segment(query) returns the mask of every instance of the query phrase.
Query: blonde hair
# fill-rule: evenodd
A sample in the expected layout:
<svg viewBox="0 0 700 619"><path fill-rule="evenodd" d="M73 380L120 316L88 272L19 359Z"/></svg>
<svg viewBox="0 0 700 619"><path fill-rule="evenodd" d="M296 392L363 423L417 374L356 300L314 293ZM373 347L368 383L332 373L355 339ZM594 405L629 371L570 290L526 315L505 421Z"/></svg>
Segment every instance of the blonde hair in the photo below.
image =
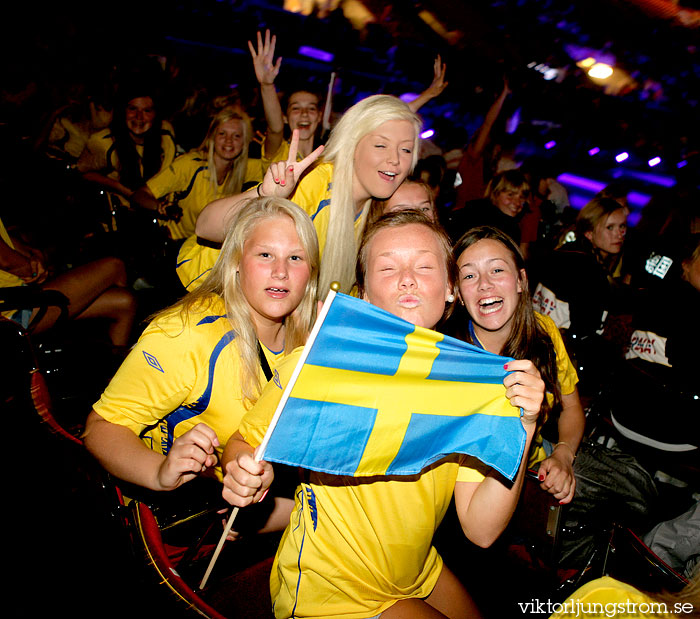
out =
<svg viewBox="0 0 700 619"><path fill-rule="evenodd" d="M354 163L355 151L361 139L387 121L406 120L413 124L415 132L411 169L416 165L419 148L419 136L422 123L419 117L402 101L396 97L388 95L373 95L358 102L346 111L331 132L324 151L323 160L333 164L332 190L329 221L320 276L319 289L325 292L333 281L339 281L342 292L349 292L354 283L354 269L358 243L354 232L355 208L353 197ZM366 202L362 211L359 231L364 229L370 200Z"/></svg>
<svg viewBox="0 0 700 619"><path fill-rule="evenodd" d="M243 142L241 151L231 164L223 186L222 192L224 196L237 194L241 192L246 175L248 162L248 149L252 136L252 124L248 115L238 106L227 106L217 112L210 124L207 134L200 147L201 152L207 157L207 162L210 175L210 187L215 196L218 189L219 180L217 176L214 158L216 133L222 124L231 120L241 120L243 132Z"/></svg>
<svg viewBox="0 0 700 619"><path fill-rule="evenodd" d="M319 257L318 242L315 229L309 217L300 207L288 200L276 197L266 197L250 200L243 204L230 224L217 261L202 285L159 315L179 311L184 325L191 311L205 309L210 306L215 295L224 299L228 319L236 335L235 341L241 361L241 390L245 407L255 402L261 390L258 339L248 302L242 290L238 273L245 242L251 235L255 227L269 219L286 216L292 219L310 268L310 276L302 300L292 313L285 318L285 353L289 353L295 348L304 344L315 318Z"/></svg>
<svg viewBox="0 0 700 619"><path fill-rule="evenodd" d="M613 274L622 259L622 253L604 258L600 250L586 236L587 232L594 233L597 227L605 225L609 216L620 209L629 215L629 209L612 198L604 197L595 197L578 212L575 224L576 239L590 250L600 264L607 269L609 275Z"/></svg>
<svg viewBox="0 0 700 619"><path fill-rule="evenodd" d="M531 188L527 177L523 172L518 169L506 170L495 175L489 182L485 191L484 197L495 200L500 193L508 191L520 191L527 195L531 192Z"/></svg>

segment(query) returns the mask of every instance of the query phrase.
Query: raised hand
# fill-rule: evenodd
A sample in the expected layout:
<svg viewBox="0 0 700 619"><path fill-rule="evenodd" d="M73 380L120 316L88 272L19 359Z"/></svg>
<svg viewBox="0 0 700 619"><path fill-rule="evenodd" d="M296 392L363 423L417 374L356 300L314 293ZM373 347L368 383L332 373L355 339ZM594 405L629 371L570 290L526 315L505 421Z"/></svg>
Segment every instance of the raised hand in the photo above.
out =
<svg viewBox="0 0 700 619"><path fill-rule="evenodd" d="M262 196L274 196L286 198L292 194L301 174L321 156L324 146L320 146L301 161L297 161L299 137L299 132L295 129L292 134L292 138L290 144L289 155L286 161L273 162L268 169L258 192Z"/></svg>
<svg viewBox="0 0 700 619"><path fill-rule="evenodd" d="M441 56L438 54L434 62L434 77L432 82L425 92L429 96L432 98L436 97L441 94L448 84L445 80L446 70L446 64L442 63Z"/></svg>
<svg viewBox="0 0 700 619"><path fill-rule="evenodd" d="M259 83L269 85L273 84L279 72L282 60L281 56L274 63L274 54L276 42L276 36L271 36L269 30L266 30L264 42L259 30L257 33L257 51L249 40L248 45L253 61L256 77Z"/></svg>

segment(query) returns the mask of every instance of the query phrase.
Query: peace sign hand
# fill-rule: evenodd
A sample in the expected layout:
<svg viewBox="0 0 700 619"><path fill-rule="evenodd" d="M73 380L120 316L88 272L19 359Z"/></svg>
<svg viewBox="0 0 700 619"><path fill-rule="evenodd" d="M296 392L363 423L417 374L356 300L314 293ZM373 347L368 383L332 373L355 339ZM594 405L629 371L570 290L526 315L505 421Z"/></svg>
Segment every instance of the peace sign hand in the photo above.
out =
<svg viewBox="0 0 700 619"><path fill-rule="evenodd" d="M297 157L299 138L298 130L294 129L290 144L289 155L286 161L273 162L268 169L258 192L262 196L273 196L287 198L292 194L297 183L304 171L320 157L324 149L322 144L301 161L297 161Z"/></svg>

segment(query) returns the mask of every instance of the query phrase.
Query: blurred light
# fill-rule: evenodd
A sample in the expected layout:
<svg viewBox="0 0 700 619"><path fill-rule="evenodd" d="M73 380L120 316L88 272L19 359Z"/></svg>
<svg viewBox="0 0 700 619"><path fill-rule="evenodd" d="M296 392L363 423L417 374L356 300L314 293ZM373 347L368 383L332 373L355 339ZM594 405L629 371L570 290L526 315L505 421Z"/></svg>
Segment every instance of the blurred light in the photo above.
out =
<svg viewBox="0 0 700 619"><path fill-rule="evenodd" d="M627 176L640 179L646 183L658 185L664 187L671 187L675 186L676 182L675 178L658 174L653 174L653 173L627 169L623 171L622 176Z"/></svg>
<svg viewBox="0 0 700 619"><path fill-rule="evenodd" d="M405 93L399 96L399 98L406 103L409 103L418 98L419 95L416 93Z"/></svg>
<svg viewBox="0 0 700 619"><path fill-rule="evenodd" d="M616 156L615 158L618 163L620 163L624 161L629 158L629 154L626 152L622 152L617 155Z"/></svg>
<svg viewBox="0 0 700 619"><path fill-rule="evenodd" d="M653 167L661 163L661 158L657 156L653 158L648 161L648 165L651 167Z"/></svg>
<svg viewBox="0 0 700 619"><path fill-rule="evenodd" d="M632 206L641 207L645 206L649 201L652 197L650 195L635 191L628 192L627 199L628 203Z"/></svg>
<svg viewBox="0 0 700 619"><path fill-rule="evenodd" d="M596 62L594 58L590 56L582 60L577 63L578 66L584 68L588 68L594 65Z"/></svg>
<svg viewBox="0 0 700 619"><path fill-rule="evenodd" d="M687 164L687 160L683 160L679 162L678 162L676 167L678 168L682 168L686 166Z"/></svg>
<svg viewBox="0 0 700 619"><path fill-rule="evenodd" d="M584 195L575 193L569 193L569 201L571 206L576 209L580 210L590 201L591 197L589 194Z"/></svg>
<svg viewBox="0 0 700 619"><path fill-rule="evenodd" d="M435 133L433 129L429 129L424 131L419 136L423 139L427 139L433 136Z"/></svg>
<svg viewBox="0 0 700 619"><path fill-rule="evenodd" d="M599 79L605 79L611 76L613 72L613 68L604 63L595 63L588 71L588 76Z"/></svg>
<svg viewBox="0 0 700 619"><path fill-rule="evenodd" d="M506 133L511 134L515 133L517 129L520 122L521 108L517 107L510 118L506 121L505 125L505 129Z"/></svg>
<svg viewBox="0 0 700 619"><path fill-rule="evenodd" d="M628 214L627 220L628 226L635 227L639 222L641 218L641 211L633 211Z"/></svg>
<svg viewBox="0 0 700 619"><path fill-rule="evenodd" d="M546 143L545 142L544 148L546 149L550 149L556 146L556 142L552 140Z"/></svg>
<svg viewBox="0 0 700 619"><path fill-rule="evenodd" d="M568 173L563 173L557 177L557 180L564 185L568 185L586 190L595 193L602 190L605 186L605 184L594 180Z"/></svg>
<svg viewBox="0 0 700 619"><path fill-rule="evenodd" d="M593 156L599 153L600 152L600 148L598 147L594 147L589 150L588 151L589 156Z"/></svg>
<svg viewBox="0 0 700 619"><path fill-rule="evenodd" d="M555 79L559 76L559 69L551 67L545 63L537 63L533 61L528 64L527 67L541 73L544 79L549 81Z"/></svg>
<svg viewBox="0 0 700 619"><path fill-rule="evenodd" d="M305 56L326 62L333 62L334 56L332 53L309 46L299 46L298 52L300 55Z"/></svg>

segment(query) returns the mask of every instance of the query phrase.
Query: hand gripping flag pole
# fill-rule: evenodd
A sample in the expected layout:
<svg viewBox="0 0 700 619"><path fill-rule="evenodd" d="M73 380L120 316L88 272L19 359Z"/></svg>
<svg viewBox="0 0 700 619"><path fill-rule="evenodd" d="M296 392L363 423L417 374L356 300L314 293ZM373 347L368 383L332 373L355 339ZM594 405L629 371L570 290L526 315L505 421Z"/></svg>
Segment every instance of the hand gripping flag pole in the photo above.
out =
<svg viewBox="0 0 700 619"><path fill-rule="evenodd" d="M298 377L321 327L329 311L336 294L340 287L339 282L332 282L330 289L325 300L289 382L286 387L265 435L261 443L256 450L255 457L256 462L263 460L267 444ZM237 515L240 507L235 506L231 513L199 587L200 590L204 589Z"/></svg>

